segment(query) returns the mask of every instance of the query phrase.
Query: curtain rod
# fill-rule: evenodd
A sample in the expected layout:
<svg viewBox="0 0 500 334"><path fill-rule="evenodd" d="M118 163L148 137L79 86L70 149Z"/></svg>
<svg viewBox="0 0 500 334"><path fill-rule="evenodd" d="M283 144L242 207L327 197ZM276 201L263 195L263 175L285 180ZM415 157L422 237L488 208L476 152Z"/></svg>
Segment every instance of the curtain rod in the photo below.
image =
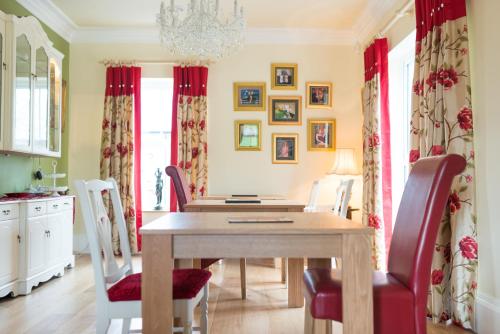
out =
<svg viewBox="0 0 500 334"><path fill-rule="evenodd" d="M124 65L143 64L147 64L170 65L174 66L179 65L190 65L207 66L212 62L206 61L177 61L155 60L121 60L106 59L99 61L99 64L107 65L110 64Z"/></svg>

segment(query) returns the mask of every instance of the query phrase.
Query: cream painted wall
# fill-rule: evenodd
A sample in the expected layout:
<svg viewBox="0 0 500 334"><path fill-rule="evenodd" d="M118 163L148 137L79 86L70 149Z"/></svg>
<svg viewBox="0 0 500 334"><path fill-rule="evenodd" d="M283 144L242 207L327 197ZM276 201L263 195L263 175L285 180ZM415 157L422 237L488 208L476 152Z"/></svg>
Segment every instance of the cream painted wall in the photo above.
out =
<svg viewBox="0 0 500 334"><path fill-rule="evenodd" d="M209 192L215 194L240 193L280 194L306 203L313 180L324 178L331 165L335 154L331 152L307 152L307 120L311 118L337 118L337 147L354 147L360 160L362 147L361 130L362 115L361 110L362 64L360 55L356 54L353 47L299 46L249 46L236 57L231 57L211 66L209 76ZM331 81L334 85L334 110L310 110L303 108L302 126L268 126L268 112L233 112L233 95L232 84L236 81L266 81L268 95L301 95L305 106L305 81ZM262 121L262 151L254 152L234 151L234 119L257 119ZM299 133L299 165L282 165L272 164L271 133L287 133ZM298 91L272 91L270 85L270 62L298 62ZM334 201L334 194L327 195L325 190L333 190L336 185L326 184L320 201Z"/></svg>
<svg viewBox="0 0 500 334"><path fill-rule="evenodd" d="M498 62L500 58L500 44L497 37L500 32L500 21L497 16L500 11L500 0L483 0L479 1L470 1L469 14L469 19L471 46L472 90L473 95L472 99L474 115L477 187L476 195L479 242L479 293L496 298L497 314L500 315L500 244L498 240L500 236L500 223L498 211L498 189L500 189L500 154L499 150L500 138L500 132L498 128L500 124L499 90L500 66ZM500 319L496 324L500 327Z"/></svg>
<svg viewBox="0 0 500 334"><path fill-rule="evenodd" d="M320 196L320 203L332 203L335 197L334 192L338 179L325 176L333 161L333 152L307 152L306 134L308 118L331 117L337 119L337 147L355 147L359 163L361 159L361 121L362 57L350 46L261 46L253 45L247 47L238 54L210 66L208 90L209 108L208 130L209 136L209 194L241 193L281 194L306 203L313 180L324 178L325 183ZM148 60L169 59L164 49L156 45L90 44L71 44L71 76L72 84L70 88L72 117L70 121L69 180L71 185L77 179L99 178L99 156L105 80L104 66L98 62L103 59L131 59ZM232 85L234 81L266 81L269 95L302 95L305 104L305 81L333 81L334 87L334 109L329 111L303 109L302 126L267 126L267 112L234 112L232 104ZM261 119L263 124L262 152L235 152L234 147L234 134L233 123L234 119ZM272 165L271 160L271 136L273 132L299 132L299 165ZM299 67L299 89L295 91L270 91L270 62L297 62ZM77 249L83 249L85 245L78 245L84 232L78 211L75 229ZM160 72L171 73L170 68L149 66L142 71L152 76ZM359 207L361 191L359 183L354 190L352 205ZM145 222L151 219L146 213Z"/></svg>

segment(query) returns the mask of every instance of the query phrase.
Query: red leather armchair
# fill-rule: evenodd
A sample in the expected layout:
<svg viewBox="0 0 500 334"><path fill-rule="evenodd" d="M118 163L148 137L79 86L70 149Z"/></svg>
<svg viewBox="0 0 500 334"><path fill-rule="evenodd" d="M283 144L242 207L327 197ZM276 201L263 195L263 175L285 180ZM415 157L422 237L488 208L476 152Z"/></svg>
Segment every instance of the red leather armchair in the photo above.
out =
<svg viewBox="0 0 500 334"><path fill-rule="evenodd" d="M431 273L432 257L435 241L444 209L447 203L453 178L464 170L466 162L459 154L420 159L414 166L407 181L397 216L389 255L388 272L375 272L373 276L374 322L375 334L426 334L426 305ZM312 269L305 272L304 279L306 290L306 325L316 323L312 318L342 321L342 286L339 271L324 269ZM304 333L309 333L312 329L307 327Z"/></svg>
<svg viewBox="0 0 500 334"><path fill-rule="evenodd" d="M178 208L180 212L184 212L185 210L184 206L192 201L192 197L185 177L181 169L177 166L170 165L166 167L165 171L168 176L171 177L172 181L176 194L178 204ZM245 275L246 269L246 263L245 259L241 259L240 262L241 284L241 291L242 299L246 299L246 279ZM220 259L201 259L201 269L207 268L212 264L218 261Z"/></svg>

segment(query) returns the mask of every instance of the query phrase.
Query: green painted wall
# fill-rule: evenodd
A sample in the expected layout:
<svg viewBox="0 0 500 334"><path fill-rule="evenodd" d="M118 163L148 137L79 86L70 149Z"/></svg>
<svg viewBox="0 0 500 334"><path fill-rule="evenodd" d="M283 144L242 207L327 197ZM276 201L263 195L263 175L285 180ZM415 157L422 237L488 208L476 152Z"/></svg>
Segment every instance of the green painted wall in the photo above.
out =
<svg viewBox="0 0 500 334"><path fill-rule="evenodd" d="M30 157L10 155L8 156L0 155L0 194L8 192L15 192L24 190L31 184L37 184L32 178L33 173L40 165L45 172L52 172L51 162L54 158L46 158ZM42 23L43 28L54 45L58 50L64 54L63 65L63 78L67 83L66 95L69 90L69 71L70 47L69 43L47 26ZM69 110L67 110L66 119L63 130L62 139L62 156L58 161L58 172L67 172L68 166L68 150ZM19 16L30 16L32 14L14 0L0 0L0 11L9 14L13 14ZM63 185L67 185L67 178L59 180L59 184ZM65 105L69 106L69 100L67 97ZM44 184L48 183L47 179Z"/></svg>

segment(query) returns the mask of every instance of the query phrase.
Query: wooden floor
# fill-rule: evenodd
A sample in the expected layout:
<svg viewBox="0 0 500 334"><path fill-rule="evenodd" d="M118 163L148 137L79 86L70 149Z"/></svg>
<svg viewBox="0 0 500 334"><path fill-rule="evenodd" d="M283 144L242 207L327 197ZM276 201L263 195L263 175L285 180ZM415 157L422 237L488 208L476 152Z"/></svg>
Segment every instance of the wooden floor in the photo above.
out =
<svg viewBox="0 0 500 334"><path fill-rule="evenodd" d="M237 261L225 261L225 264L216 264L212 266L213 277L210 286L209 323L210 334L256 334L277 333L296 334L303 333L303 309L287 309L287 292L284 285L280 283L280 270L249 264L247 271L248 282L247 289L247 301L240 300L239 277L239 266ZM33 290L31 295L0 299L0 333L38 333L42 334L53 333L95 333L95 296L93 270L88 256L79 256L77 260L75 269L67 271L63 278L55 278ZM460 334L471 333L455 327L428 325L428 334ZM114 320L108 333L121 333L121 320ZM334 323L334 334L342 332L340 324ZM135 271L140 270L140 258L135 258ZM133 328L141 328L140 319L132 323Z"/></svg>

